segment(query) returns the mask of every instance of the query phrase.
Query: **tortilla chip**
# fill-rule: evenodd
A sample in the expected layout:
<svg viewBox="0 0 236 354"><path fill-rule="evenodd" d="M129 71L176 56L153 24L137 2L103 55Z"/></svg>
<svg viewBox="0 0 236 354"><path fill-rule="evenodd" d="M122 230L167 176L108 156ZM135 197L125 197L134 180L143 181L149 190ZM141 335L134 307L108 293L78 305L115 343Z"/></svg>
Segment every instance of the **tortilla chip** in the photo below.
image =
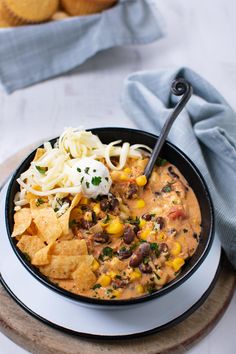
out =
<svg viewBox="0 0 236 354"><path fill-rule="evenodd" d="M85 255L79 256L53 256L55 255L51 256L51 260L50 264L43 266L39 268L41 273L42 273L46 276L51 278L62 279L70 279L72 278L72 274L75 270L80 264L85 263L86 267L90 267L93 261L94 257L92 256Z"/></svg>
<svg viewBox="0 0 236 354"><path fill-rule="evenodd" d="M73 209L79 202L81 198L81 194L79 192L73 199L70 206L64 214L58 219L61 225L62 229L62 234L64 235L68 234L69 230L69 224L70 214Z"/></svg>
<svg viewBox="0 0 236 354"><path fill-rule="evenodd" d="M12 235L14 237L23 234L28 227L30 226L32 219L32 217L31 212L29 208L22 208L14 214L14 227Z"/></svg>
<svg viewBox="0 0 236 354"><path fill-rule="evenodd" d="M37 215L34 219L34 221L40 233L45 241L49 244L54 242L60 237L62 233L62 229L60 224L53 209L49 207L46 208L38 210Z"/></svg>
<svg viewBox="0 0 236 354"><path fill-rule="evenodd" d="M26 229L27 234L33 235L37 235L38 230L37 229L37 228L33 221L32 221L30 225L27 229L27 231Z"/></svg>
<svg viewBox="0 0 236 354"><path fill-rule="evenodd" d="M18 243L17 242L17 246L23 253L27 254L31 259L33 257L36 252L45 247L45 246L44 242L39 238L41 237L36 236L22 235Z"/></svg>
<svg viewBox="0 0 236 354"><path fill-rule="evenodd" d="M63 241L59 241L55 243L54 243L52 251L53 256L54 255L72 256L81 255L86 255L88 254L86 241L84 240L79 240L75 239L73 240Z"/></svg>
<svg viewBox="0 0 236 354"><path fill-rule="evenodd" d="M30 208L33 219L34 218L38 215L38 211L42 209L44 209L48 207L48 198L44 197L40 197L35 195L31 193L27 193L26 198L29 202L30 204Z"/></svg>
<svg viewBox="0 0 236 354"><path fill-rule="evenodd" d="M33 161L37 161L38 160L44 155L45 151L45 149L43 148L38 148L36 151Z"/></svg>
<svg viewBox="0 0 236 354"><path fill-rule="evenodd" d="M50 263L51 257L49 253L52 247L52 244L49 244L49 245L41 249L37 252L35 254L33 257L31 262L33 265L40 266L46 265Z"/></svg>
<svg viewBox="0 0 236 354"><path fill-rule="evenodd" d="M80 291L84 291L88 290L95 284L97 279L95 275L89 267L84 263L77 268L75 272L73 272L72 276L77 286Z"/></svg>

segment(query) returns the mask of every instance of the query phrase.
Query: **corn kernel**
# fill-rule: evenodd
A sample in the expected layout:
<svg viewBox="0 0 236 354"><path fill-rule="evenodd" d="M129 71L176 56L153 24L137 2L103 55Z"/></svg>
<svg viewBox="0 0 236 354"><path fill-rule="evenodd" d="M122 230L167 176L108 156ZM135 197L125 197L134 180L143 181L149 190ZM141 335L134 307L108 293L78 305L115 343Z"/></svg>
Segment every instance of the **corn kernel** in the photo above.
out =
<svg viewBox="0 0 236 354"><path fill-rule="evenodd" d="M88 222L92 221L92 214L89 210L88 212L85 212L84 216L84 220L86 221L90 221Z"/></svg>
<svg viewBox="0 0 236 354"><path fill-rule="evenodd" d="M142 240L146 241L148 236L149 236L149 235L151 231L150 229L146 229L140 232L140 236L139 236Z"/></svg>
<svg viewBox="0 0 236 354"><path fill-rule="evenodd" d="M179 257L175 258L172 262L172 267L173 267L175 271L177 271L183 266L185 262L183 258L180 258Z"/></svg>
<svg viewBox="0 0 236 354"><path fill-rule="evenodd" d="M141 199L139 199L138 201L137 199L136 206L138 208L143 208L145 205L145 201Z"/></svg>
<svg viewBox="0 0 236 354"><path fill-rule="evenodd" d="M80 205L81 204L87 205L88 203L88 198L84 197L82 197L80 201Z"/></svg>
<svg viewBox="0 0 236 354"><path fill-rule="evenodd" d="M178 242L174 242L173 247L171 250L171 254L175 256L176 256L181 252L182 248L181 244Z"/></svg>
<svg viewBox="0 0 236 354"><path fill-rule="evenodd" d="M166 237L166 234L164 232L160 232L158 235L158 241L164 241Z"/></svg>
<svg viewBox="0 0 236 354"><path fill-rule="evenodd" d="M113 219L108 225L106 228L107 233L112 234L116 234L120 235L122 234L124 229L124 225L118 220L120 219Z"/></svg>
<svg viewBox="0 0 236 354"><path fill-rule="evenodd" d="M100 283L102 287L106 287L110 285L111 281L111 277L107 275L103 274L98 278L97 282L99 285Z"/></svg>
<svg viewBox="0 0 236 354"><path fill-rule="evenodd" d="M95 259L94 258L92 265L92 271L96 271L99 267L100 266L99 262Z"/></svg>
<svg viewBox="0 0 236 354"><path fill-rule="evenodd" d="M117 298L119 298L121 295L121 290L119 289L115 289L117 290L113 290L112 295L116 297Z"/></svg>
<svg viewBox="0 0 236 354"><path fill-rule="evenodd" d="M140 175L142 176L138 176L136 179L136 184L139 186L145 186L147 183L147 179L145 175Z"/></svg>
<svg viewBox="0 0 236 354"><path fill-rule="evenodd" d="M172 267L172 261L166 261L165 264L166 265L170 267Z"/></svg>
<svg viewBox="0 0 236 354"><path fill-rule="evenodd" d="M134 281L141 278L142 277L142 273L138 270L140 269L135 269L135 270L131 272L129 276L130 276L130 280L133 281Z"/></svg>
<svg viewBox="0 0 236 354"><path fill-rule="evenodd" d="M139 294L140 294L144 293L144 289L142 285L137 285L135 288L136 292Z"/></svg>
<svg viewBox="0 0 236 354"><path fill-rule="evenodd" d="M129 179L129 178L128 174L124 173L123 172L120 176L120 180L124 181L128 181Z"/></svg>
<svg viewBox="0 0 236 354"><path fill-rule="evenodd" d="M121 174L120 171L112 171L110 174L113 181L115 181L119 180Z"/></svg>
<svg viewBox="0 0 236 354"><path fill-rule="evenodd" d="M108 274L109 277L110 275L111 279L114 279L116 277L117 273L113 271L110 271Z"/></svg>
<svg viewBox="0 0 236 354"><path fill-rule="evenodd" d="M125 173L130 174L132 172L130 168L129 169L128 167L124 169L124 171Z"/></svg>
<svg viewBox="0 0 236 354"><path fill-rule="evenodd" d="M145 220L141 218L140 220L139 227L142 228L146 225L146 221Z"/></svg>
<svg viewBox="0 0 236 354"><path fill-rule="evenodd" d="M98 203L96 203L93 208L93 212L94 211L96 215L100 213L101 209L100 208L100 204Z"/></svg>

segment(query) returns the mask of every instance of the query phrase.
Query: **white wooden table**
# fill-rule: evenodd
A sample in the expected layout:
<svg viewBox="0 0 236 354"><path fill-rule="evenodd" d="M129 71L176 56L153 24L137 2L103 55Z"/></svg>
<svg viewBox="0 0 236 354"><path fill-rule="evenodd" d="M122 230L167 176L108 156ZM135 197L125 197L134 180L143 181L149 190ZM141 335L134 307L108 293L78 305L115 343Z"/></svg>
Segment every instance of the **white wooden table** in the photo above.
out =
<svg viewBox="0 0 236 354"><path fill-rule="evenodd" d="M119 101L124 79L129 73L139 70L146 70L172 67L177 66L189 66L210 81L222 93L232 106L236 109L236 48L235 43L236 23L235 19L236 7L236 0L157 0L158 5L167 23L167 34L165 38L153 44L142 47L130 47L113 49L99 54L72 73L17 92L9 96L0 90L0 163L23 147L36 141L58 135L65 126L77 126L82 125L86 128L101 126L118 126L134 127L129 119L121 109ZM213 331L202 341L189 351L190 354L232 354L236 352L236 294L235 294L226 313ZM22 354L26 352L0 334L0 354Z"/></svg>

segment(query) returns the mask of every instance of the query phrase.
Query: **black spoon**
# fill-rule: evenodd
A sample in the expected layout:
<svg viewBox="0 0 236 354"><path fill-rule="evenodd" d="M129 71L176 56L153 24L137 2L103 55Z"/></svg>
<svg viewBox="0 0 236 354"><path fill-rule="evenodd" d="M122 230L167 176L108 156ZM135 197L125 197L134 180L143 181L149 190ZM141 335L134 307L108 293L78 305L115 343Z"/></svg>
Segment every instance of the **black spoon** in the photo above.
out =
<svg viewBox="0 0 236 354"><path fill-rule="evenodd" d="M177 78L177 79L173 81L171 87L171 91L174 95L179 96L183 96L169 117L166 121L161 131L160 135L156 144L152 152L151 156L147 165L145 169L144 174L148 180L151 175L153 169L161 150L163 145L172 126L172 125L177 117L183 109L192 95L193 91L192 87L185 79L181 78Z"/></svg>

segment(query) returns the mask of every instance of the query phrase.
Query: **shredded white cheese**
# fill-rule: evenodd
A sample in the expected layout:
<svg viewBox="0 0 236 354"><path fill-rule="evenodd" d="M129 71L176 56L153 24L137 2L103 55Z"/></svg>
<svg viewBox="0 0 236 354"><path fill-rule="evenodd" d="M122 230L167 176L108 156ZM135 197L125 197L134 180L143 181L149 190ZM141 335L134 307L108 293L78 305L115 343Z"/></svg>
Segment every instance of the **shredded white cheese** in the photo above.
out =
<svg viewBox="0 0 236 354"><path fill-rule="evenodd" d="M23 173L17 180L21 187L21 191L15 195L15 205L20 207L26 204L25 193L28 191L39 197L50 196L49 201L53 207L60 210L61 206L56 202L69 194L73 195L82 192L83 195L93 198L100 194L108 194L111 184L111 179L107 167L96 159L104 159L108 167L112 170L122 170L125 165L128 157L142 158L142 156L150 154L152 150L147 146L140 144L131 145L125 141L121 146L122 140L114 141L107 145L102 143L98 137L90 132L78 129L71 128L67 128L59 138L54 147L48 141L44 145L44 154L36 161L31 162L29 169ZM111 157L119 157L119 163L115 166L111 161ZM86 173L86 167L89 167L89 173ZM64 204L63 209L67 208Z"/></svg>

